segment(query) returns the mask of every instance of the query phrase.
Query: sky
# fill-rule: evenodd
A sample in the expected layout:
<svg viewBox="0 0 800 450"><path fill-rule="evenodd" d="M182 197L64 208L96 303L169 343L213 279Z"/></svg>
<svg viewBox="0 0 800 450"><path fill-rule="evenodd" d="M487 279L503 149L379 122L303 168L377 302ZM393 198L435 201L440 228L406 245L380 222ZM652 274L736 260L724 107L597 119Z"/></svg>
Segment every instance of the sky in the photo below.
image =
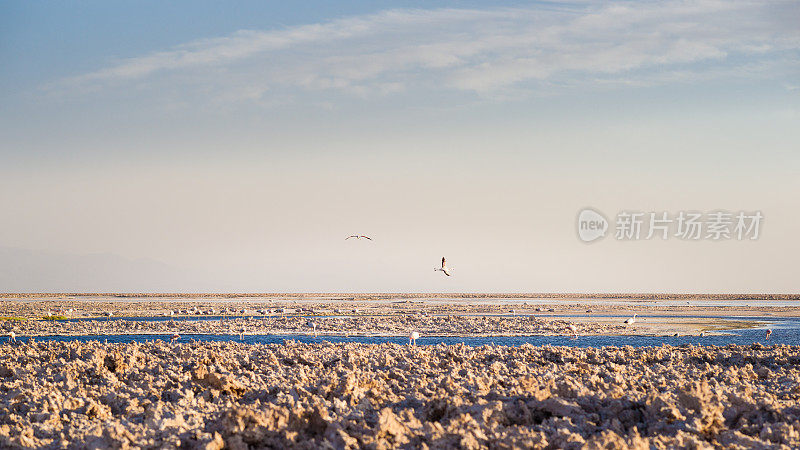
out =
<svg viewBox="0 0 800 450"><path fill-rule="evenodd" d="M800 5L796 1L698 1L518 2L277 2L159 1L2 2L0 14L0 292L615 292L798 293L800 144ZM620 212L718 211L763 213L758 239L615 239L615 219ZM612 228L605 238L587 244L578 238L576 217L587 206L604 214ZM432 271L446 255L454 276ZM374 240L344 240L350 234L370 235Z"/></svg>

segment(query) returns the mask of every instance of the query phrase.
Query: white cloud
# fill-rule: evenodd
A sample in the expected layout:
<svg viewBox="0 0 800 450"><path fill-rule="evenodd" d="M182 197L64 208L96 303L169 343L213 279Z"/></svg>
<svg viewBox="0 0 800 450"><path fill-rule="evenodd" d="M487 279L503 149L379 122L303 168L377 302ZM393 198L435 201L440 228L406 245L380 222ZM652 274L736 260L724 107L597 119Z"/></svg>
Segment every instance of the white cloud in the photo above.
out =
<svg viewBox="0 0 800 450"><path fill-rule="evenodd" d="M604 83L638 84L675 79L663 74L684 74L679 79L686 83L685 74L697 74L698 78L724 77L727 69L738 74L737 67L784 60L786 53L800 50L800 28L792 18L800 16L800 4L794 1L675 1L659 2L634 2L624 1L540 6L523 9L469 10L394 10L271 31L240 31L229 36L195 41L164 51L122 60L105 68L63 81L61 89L111 89L131 83L175 90L187 89L214 94L216 98L235 100L258 100L281 91L338 91L364 96L383 95L410 89L452 89L494 96L506 90L543 89L547 86Z"/></svg>

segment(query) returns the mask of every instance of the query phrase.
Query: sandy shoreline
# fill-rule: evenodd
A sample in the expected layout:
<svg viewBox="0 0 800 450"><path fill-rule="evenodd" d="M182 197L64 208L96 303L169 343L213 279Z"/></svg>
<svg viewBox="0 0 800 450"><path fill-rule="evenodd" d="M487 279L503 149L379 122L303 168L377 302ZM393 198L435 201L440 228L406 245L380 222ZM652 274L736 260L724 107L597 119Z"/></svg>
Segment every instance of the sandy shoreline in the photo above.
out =
<svg viewBox="0 0 800 450"><path fill-rule="evenodd" d="M275 447L300 448L446 448L675 448L800 446L800 349L788 346L753 346L574 349L562 347L494 347L333 344L248 345L233 343L136 344L52 343L0 346L0 446L6 448L172 448L235 449Z"/></svg>

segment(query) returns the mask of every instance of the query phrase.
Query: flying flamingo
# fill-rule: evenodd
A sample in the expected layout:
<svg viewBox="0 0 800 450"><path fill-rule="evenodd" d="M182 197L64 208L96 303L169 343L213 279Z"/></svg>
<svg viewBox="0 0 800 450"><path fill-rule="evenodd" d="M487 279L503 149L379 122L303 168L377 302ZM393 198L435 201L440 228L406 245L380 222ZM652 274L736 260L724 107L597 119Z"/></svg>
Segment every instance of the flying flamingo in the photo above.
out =
<svg viewBox="0 0 800 450"><path fill-rule="evenodd" d="M442 257L441 266L441 268L435 268L434 271L442 271L445 275L450 276L451 276L449 272L452 269L450 269L446 266L446 262L445 257Z"/></svg>
<svg viewBox="0 0 800 450"><path fill-rule="evenodd" d="M635 323L636 322L636 318L637 314L633 314L635 315L631 318L625 320L624 323L627 325L631 325Z"/></svg>
<svg viewBox="0 0 800 450"><path fill-rule="evenodd" d="M362 239L372 240L373 239L369 237L364 235L350 235L344 240L347 240L351 238Z"/></svg>
<svg viewBox="0 0 800 450"><path fill-rule="evenodd" d="M409 345L416 345L416 341L420 336L420 334L416 331L412 331L409 335Z"/></svg>

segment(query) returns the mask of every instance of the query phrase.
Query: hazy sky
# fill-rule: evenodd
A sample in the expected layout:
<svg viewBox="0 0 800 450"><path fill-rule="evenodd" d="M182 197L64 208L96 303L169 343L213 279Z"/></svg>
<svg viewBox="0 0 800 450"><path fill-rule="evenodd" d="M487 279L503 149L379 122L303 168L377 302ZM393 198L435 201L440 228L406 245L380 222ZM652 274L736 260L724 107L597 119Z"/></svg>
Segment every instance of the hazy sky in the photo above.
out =
<svg viewBox="0 0 800 450"><path fill-rule="evenodd" d="M797 1L537 2L324 2L45 2L8 1L0 7L0 291L520 291L799 292L797 257L800 252L800 5ZM611 236L588 245L576 238L576 215L589 205L613 220L618 211L761 211L765 218L756 241L618 241ZM454 268L452 278L432 270L444 255ZM352 233L371 235L374 242L343 240Z"/></svg>

